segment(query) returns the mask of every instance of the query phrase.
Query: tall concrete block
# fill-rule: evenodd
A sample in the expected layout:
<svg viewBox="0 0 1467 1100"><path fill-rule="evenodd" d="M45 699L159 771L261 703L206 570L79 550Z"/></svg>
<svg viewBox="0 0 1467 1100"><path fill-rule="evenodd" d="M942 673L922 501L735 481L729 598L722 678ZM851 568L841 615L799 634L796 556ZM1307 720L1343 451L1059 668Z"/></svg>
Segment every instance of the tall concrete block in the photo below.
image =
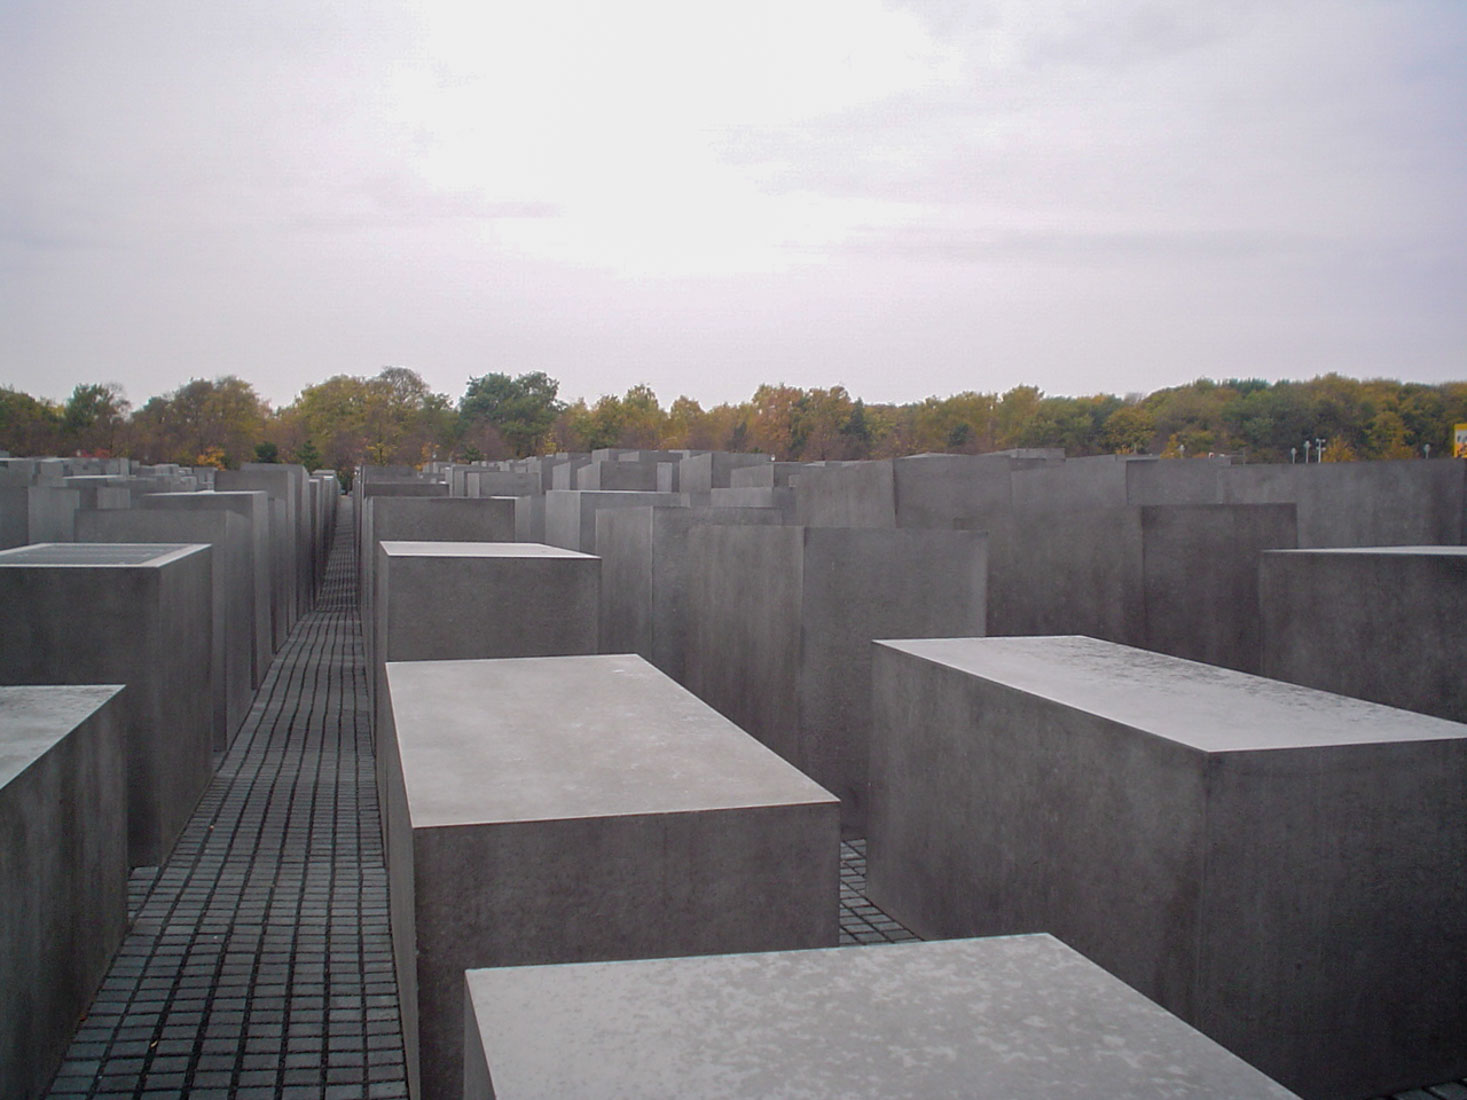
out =
<svg viewBox="0 0 1467 1100"><path fill-rule="evenodd" d="M1086 638L991 638L882 642L875 647L868 893L873 902L923 936L991 935L1045 929L1263 1071L1307 1097L1369 1097L1466 1074L1467 988L1467 802L1460 790L1467 759L1467 726Z"/></svg>
<svg viewBox="0 0 1467 1100"><path fill-rule="evenodd" d="M210 492L152 494L139 501L144 510L166 510L232 513L245 523L248 533L248 561L245 567L252 578L249 616L252 626L251 687L258 688L263 682L274 652L271 617L272 593L270 497L264 491Z"/></svg>
<svg viewBox="0 0 1467 1100"><path fill-rule="evenodd" d="M770 462L757 465L736 468L729 471L729 488L790 488L805 464L796 462Z"/></svg>
<svg viewBox="0 0 1467 1100"><path fill-rule="evenodd" d="M780 523L781 515L772 509L725 508L642 507L604 510L597 514L597 548L601 563L600 652L605 653L637 653L681 684L685 679L685 657L687 645L689 558L688 536L693 528L710 524L741 525L770 525Z"/></svg>
<svg viewBox="0 0 1467 1100"><path fill-rule="evenodd" d="M131 866L161 864L212 777L211 651L212 571L208 545L37 544L0 553L0 666L0 680L10 684L126 684L120 699L126 744L128 809L127 844Z"/></svg>
<svg viewBox="0 0 1467 1100"><path fill-rule="evenodd" d="M1269 677L1456 721L1467 722L1467 546L1423 546L1271 552L1263 554L1260 585L1263 644L1263 673Z"/></svg>
<svg viewBox="0 0 1467 1100"><path fill-rule="evenodd" d="M658 491L658 468L656 464L612 461L592 463L575 471L575 489L609 491L632 491L653 492Z"/></svg>
<svg viewBox="0 0 1467 1100"><path fill-rule="evenodd" d="M768 472L772 478L773 456L766 454L751 454L720 452L709 452L680 459L678 484L681 491L694 494L710 494L714 488L729 488L733 486L732 475L737 469L754 468L757 473L769 468Z"/></svg>
<svg viewBox="0 0 1467 1100"><path fill-rule="evenodd" d="M790 527L708 526L690 532L689 643L685 667L689 689L841 798L844 824L860 834L866 811L871 640L884 637L983 634L986 578L986 540L972 532L874 530Z"/></svg>
<svg viewBox="0 0 1467 1100"><path fill-rule="evenodd" d="M40 1097L46 1090L125 932L127 919L126 762L118 685L75 687L0 687L0 945L0 1096Z"/></svg>
<svg viewBox="0 0 1467 1100"><path fill-rule="evenodd" d="M283 646L297 617L299 578L296 556L298 552L295 480L286 467L273 464L251 464L239 470L221 470L216 473L216 490L221 492L264 491L269 499L269 541L271 573L272 654Z"/></svg>
<svg viewBox="0 0 1467 1100"><path fill-rule="evenodd" d="M227 750L248 714L253 698L252 674L253 580L251 573L250 533L243 518L228 511L190 511L151 509L121 509L77 514L77 543L177 543L206 544L212 546L211 660L214 739L212 748L219 753Z"/></svg>
<svg viewBox="0 0 1467 1100"><path fill-rule="evenodd" d="M465 1100L545 1100L573 1096L629 1096L662 1100L693 1096L752 1100L775 1095L827 1100L894 1097L1098 1097L1149 1100L1160 1097L1284 1099L1294 1095L1050 936L1043 934L860 950L837 949L469 971L465 976Z"/></svg>
<svg viewBox="0 0 1467 1100"><path fill-rule="evenodd" d="M27 502L28 514L28 543L73 541L75 534L74 517L81 504L81 491L63 488L58 483L54 485L40 484L29 489Z"/></svg>
<svg viewBox="0 0 1467 1100"><path fill-rule="evenodd" d="M463 973L466 968L834 946L838 937L838 825L835 799L634 655L395 663L387 667L392 723L388 853L393 933L411 1093L426 1100L459 1095L463 1069Z"/></svg>
<svg viewBox="0 0 1467 1100"><path fill-rule="evenodd" d="M688 502L686 495L671 493L616 491L553 490L545 495L545 542L551 545L587 553L595 553L596 513L603 509L654 506L686 506Z"/></svg>
<svg viewBox="0 0 1467 1100"><path fill-rule="evenodd" d="M1299 511L1299 548L1405 545L1464 545L1464 519L1467 515L1467 462L1443 460L1232 466L1220 472L1220 489L1224 503L1295 503Z"/></svg>

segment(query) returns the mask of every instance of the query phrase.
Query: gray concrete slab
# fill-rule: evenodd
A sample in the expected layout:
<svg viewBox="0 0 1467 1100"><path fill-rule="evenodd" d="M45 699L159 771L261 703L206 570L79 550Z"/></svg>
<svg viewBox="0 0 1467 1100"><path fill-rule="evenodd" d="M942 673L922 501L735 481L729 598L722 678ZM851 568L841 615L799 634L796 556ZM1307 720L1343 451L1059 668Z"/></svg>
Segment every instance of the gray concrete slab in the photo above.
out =
<svg viewBox="0 0 1467 1100"><path fill-rule="evenodd" d="M126 765L119 685L0 687L0 945L0 1096L42 1096L124 933L126 923L127 843Z"/></svg>
<svg viewBox="0 0 1467 1100"><path fill-rule="evenodd" d="M251 464L239 470L220 470L216 476L216 490L220 492L263 491L269 498L269 527L271 579L272 654L282 646L298 615L298 599L300 583L297 556L299 552L296 482L288 467L271 464Z"/></svg>
<svg viewBox="0 0 1467 1100"><path fill-rule="evenodd" d="M210 547L199 545L39 544L0 552L0 678L8 684L127 684L120 703L126 743L128 808L127 841L130 865L155 865L165 857L212 775L211 652L212 575Z"/></svg>
<svg viewBox="0 0 1467 1100"><path fill-rule="evenodd" d="M594 462L575 471L575 488L581 490L654 492L659 490L657 464L636 462L609 461L605 462Z"/></svg>
<svg viewBox="0 0 1467 1100"><path fill-rule="evenodd" d="M596 513L603 509L654 506L687 506L688 500L684 494L651 492L568 490L555 489L545 495L545 540L547 544L586 553L595 553Z"/></svg>
<svg viewBox="0 0 1467 1100"><path fill-rule="evenodd" d="M769 477L768 488L773 486L773 456L769 454L710 452L682 458L678 465L679 472L678 487L680 491L696 494L710 494L714 488L730 488L733 484L731 478L735 471L745 468L754 468L754 477L764 473Z"/></svg>
<svg viewBox="0 0 1467 1100"><path fill-rule="evenodd" d="M262 491L215 491L209 492L152 494L139 501L142 509L149 509L232 513L244 521L249 532L249 570L253 579L249 613L252 624L252 648L251 685L256 689L262 683L274 652L271 619L271 594L272 590L270 505L268 494Z"/></svg>
<svg viewBox="0 0 1467 1100"><path fill-rule="evenodd" d="M781 515L773 509L685 507L643 507L603 510L597 514L597 544L601 561L600 651L604 653L638 653L679 683L684 682L687 641L688 536L693 528L710 524L741 525L772 525L781 522Z"/></svg>
<svg viewBox="0 0 1467 1100"><path fill-rule="evenodd" d="M653 1100L688 1097L759 1098L776 1096L826 1100L881 1098L1080 1096L1140 1100L1182 1096L1220 1100L1294 1095L1048 935L1030 935L886 947L862 951L824 950L470 971L465 976L465 1100L545 1100L574 1096L632 1096Z"/></svg>
<svg viewBox="0 0 1467 1100"><path fill-rule="evenodd" d="M388 859L394 940L412 1094L429 1100L456 1095L462 1078L463 970L472 967L833 946L837 941L838 829L836 800L638 657L616 655L508 660L393 663L387 667L392 727L388 788Z"/></svg>
<svg viewBox="0 0 1467 1100"><path fill-rule="evenodd" d="M987 560L985 536L971 532L788 527L706 526L689 533L687 685L696 694L841 798L844 826L860 836L865 816L869 727L871 639L895 636L964 636L983 633Z"/></svg>
<svg viewBox="0 0 1467 1100"><path fill-rule="evenodd" d="M1421 546L1271 552L1263 554L1260 584L1264 674L1273 678L1467 723L1467 546Z"/></svg>
<svg viewBox="0 0 1467 1100"><path fill-rule="evenodd" d="M986 935L1046 929L1271 1076L1308 1097L1366 1096L1466 1072L1467 929L1458 916L1467 909L1467 799L1425 794L1459 790L1467 765L1467 726L1086 638L988 638L881 642L875 647L868 889L872 901L922 936Z"/></svg>
<svg viewBox="0 0 1467 1100"><path fill-rule="evenodd" d="M247 717L252 700L253 590L251 533L244 519L232 512L216 510L192 511L154 508L79 512L76 518L78 543L190 543L211 545L212 601L211 693L213 701L214 751L225 751Z"/></svg>

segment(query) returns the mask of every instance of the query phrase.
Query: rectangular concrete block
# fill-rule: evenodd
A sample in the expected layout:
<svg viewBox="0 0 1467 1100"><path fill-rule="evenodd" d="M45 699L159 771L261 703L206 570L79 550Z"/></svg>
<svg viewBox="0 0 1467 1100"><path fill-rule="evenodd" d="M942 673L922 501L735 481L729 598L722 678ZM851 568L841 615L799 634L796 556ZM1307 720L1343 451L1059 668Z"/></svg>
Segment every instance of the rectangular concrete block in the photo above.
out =
<svg viewBox="0 0 1467 1100"><path fill-rule="evenodd" d="M43 1096L125 932L127 919L126 764L119 686L77 686L0 687L0 946L0 1094L10 1098Z"/></svg>
<svg viewBox="0 0 1467 1100"><path fill-rule="evenodd" d="M265 492L269 498L268 514L271 587L272 654L282 647L298 615L299 573L297 559L299 548L296 530L298 522L296 484L288 468L271 464L250 464L239 470L221 470L216 473L216 490L220 492L253 491Z"/></svg>
<svg viewBox="0 0 1467 1100"><path fill-rule="evenodd" d="M730 488L733 484L731 478L735 471L751 467L757 472L767 471L771 477L768 485L772 487L772 469L774 464L772 455L719 452L712 452L683 458L679 463L679 487L684 493L709 494L716 488Z"/></svg>
<svg viewBox="0 0 1467 1100"><path fill-rule="evenodd" d="M77 543L179 543L206 544L212 546L212 645L211 649L214 751L226 751L248 715L253 698L252 673L253 584L250 533L244 520L229 511L189 511L150 509L121 509L77 514Z"/></svg>
<svg viewBox="0 0 1467 1100"><path fill-rule="evenodd" d="M923 936L985 935L1047 930L1272 1077L1308 1097L1369 1097L1467 1074L1467 923L1467 800L1459 794L1467 765L1467 726L1091 639L1071 637L890 641L875 646L868 894L873 902Z"/></svg>
<svg viewBox="0 0 1467 1100"><path fill-rule="evenodd" d="M210 547L199 545L39 544L0 552L0 681L11 684L126 684L120 699L127 753L128 849L131 866L161 864L212 777L211 649L212 579Z"/></svg>
<svg viewBox="0 0 1467 1100"><path fill-rule="evenodd" d="M716 1096L732 1100L794 1095L812 1100L882 1100L889 1097L1104 1097L1108 1100L1287 1098L1291 1093L1050 936L1031 935L861 949L836 949L469 971L465 976L465 1100L552 1100L573 1096L633 1096L649 1100Z"/></svg>
<svg viewBox="0 0 1467 1100"><path fill-rule="evenodd" d="M358 559L360 615L364 624L372 624L377 548L382 541L502 543L515 541L515 500L511 498L468 499L464 498L371 496L364 500L359 524L362 548Z"/></svg>
<svg viewBox="0 0 1467 1100"><path fill-rule="evenodd" d="M656 464L633 462L610 461L593 463L577 470L575 474L575 488L583 490L658 492L658 468Z"/></svg>
<svg viewBox="0 0 1467 1100"><path fill-rule="evenodd" d="M882 637L975 635L983 633L987 560L985 537L973 532L707 525L689 533L689 621L686 672L689 689L841 798L844 825L859 835L864 829L869 748L871 640Z"/></svg>
<svg viewBox="0 0 1467 1100"><path fill-rule="evenodd" d="M835 799L636 656L587 656L512 660L393 663L387 669L393 729L389 855L393 935L412 1095L428 1100L457 1095L462 1080L463 972L467 968L832 946L838 938L838 825Z"/></svg>
<svg viewBox="0 0 1467 1100"><path fill-rule="evenodd" d="M603 510L597 514L597 544L601 561L600 652L638 653L679 683L685 681L685 656L687 648L689 556L688 535L696 527L712 524L737 525L774 525L782 519L773 509L692 507L645 507Z"/></svg>
<svg viewBox="0 0 1467 1100"><path fill-rule="evenodd" d="M274 652L271 619L272 593L270 504L268 495L262 491L215 491L208 492L151 494L140 501L143 510L226 512L238 516L247 526L249 547L247 568L253 579L249 613L252 624L251 685L257 689L263 681Z"/></svg>
<svg viewBox="0 0 1467 1100"><path fill-rule="evenodd" d="M1456 721L1467 722L1467 546L1420 546L1271 552L1263 554L1260 585L1264 674L1269 677Z"/></svg>
<svg viewBox="0 0 1467 1100"><path fill-rule="evenodd" d="M557 489L545 494L545 542L551 545L587 553L595 553L596 513L603 509L655 506L687 506L688 500L684 494L650 492L561 490Z"/></svg>

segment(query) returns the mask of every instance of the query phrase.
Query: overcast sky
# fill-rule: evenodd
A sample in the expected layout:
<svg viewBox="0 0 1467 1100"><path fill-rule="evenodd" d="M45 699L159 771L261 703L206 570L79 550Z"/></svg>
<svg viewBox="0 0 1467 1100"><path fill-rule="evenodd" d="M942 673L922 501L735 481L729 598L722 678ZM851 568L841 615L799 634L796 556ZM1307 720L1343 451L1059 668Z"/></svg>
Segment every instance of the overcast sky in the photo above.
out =
<svg viewBox="0 0 1467 1100"><path fill-rule="evenodd" d="M194 378L237 373L277 406L326 376L406 365L456 399L472 374L545 370L571 399L650 384L665 405L684 392L706 405L746 399L760 382L845 387L872 402L1035 384L1052 394L1145 392L1203 377L1305 378L1325 372L1432 382L1467 378L1467 9L1462 0L1209 0L1205 3L1041 0L747 0L715 7L681 0L586 3L130 0L0 0L0 383L59 400L78 382L117 381L136 404Z"/></svg>

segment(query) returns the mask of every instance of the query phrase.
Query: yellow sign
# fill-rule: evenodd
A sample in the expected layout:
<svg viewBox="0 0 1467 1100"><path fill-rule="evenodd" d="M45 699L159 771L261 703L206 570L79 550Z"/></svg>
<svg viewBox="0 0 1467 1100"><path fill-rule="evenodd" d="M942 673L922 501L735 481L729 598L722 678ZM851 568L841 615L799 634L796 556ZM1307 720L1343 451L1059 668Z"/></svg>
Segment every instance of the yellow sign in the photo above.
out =
<svg viewBox="0 0 1467 1100"><path fill-rule="evenodd" d="M1467 423L1459 423L1454 426L1454 457L1467 458Z"/></svg>

